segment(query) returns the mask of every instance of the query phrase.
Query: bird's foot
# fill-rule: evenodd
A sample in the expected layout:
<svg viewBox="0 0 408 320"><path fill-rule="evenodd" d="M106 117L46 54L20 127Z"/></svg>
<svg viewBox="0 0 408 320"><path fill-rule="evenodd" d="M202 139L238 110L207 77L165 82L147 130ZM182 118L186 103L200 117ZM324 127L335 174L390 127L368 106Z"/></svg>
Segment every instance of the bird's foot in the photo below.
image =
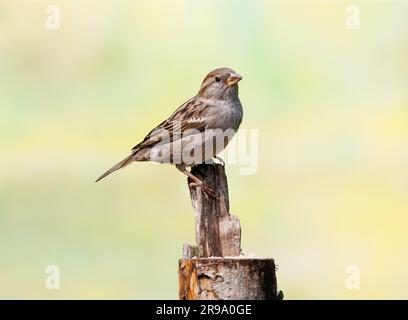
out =
<svg viewBox="0 0 408 320"><path fill-rule="evenodd" d="M194 182L192 182L188 185L192 187L199 187L203 190L206 195L212 198L217 198L219 196L218 192L216 192L213 188L203 184L198 184Z"/></svg>
<svg viewBox="0 0 408 320"><path fill-rule="evenodd" d="M212 188L208 186L205 185L201 186L201 187L207 195L213 198L217 198L219 195L217 191L216 191Z"/></svg>

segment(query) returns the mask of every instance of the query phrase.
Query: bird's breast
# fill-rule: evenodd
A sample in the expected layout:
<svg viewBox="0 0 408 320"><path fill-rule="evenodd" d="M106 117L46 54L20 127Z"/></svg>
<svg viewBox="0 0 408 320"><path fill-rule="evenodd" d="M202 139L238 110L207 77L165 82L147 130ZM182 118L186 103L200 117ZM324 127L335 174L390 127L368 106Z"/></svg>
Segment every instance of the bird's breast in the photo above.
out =
<svg viewBox="0 0 408 320"><path fill-rule="evenodd" d="M222 101L218 103L215 109L214 118L211 124L211 120L208 127L212 129L220 129L224 130L231 129L237 131L242 121L243 113L242 106L239 100L235 101Z"/></svg>

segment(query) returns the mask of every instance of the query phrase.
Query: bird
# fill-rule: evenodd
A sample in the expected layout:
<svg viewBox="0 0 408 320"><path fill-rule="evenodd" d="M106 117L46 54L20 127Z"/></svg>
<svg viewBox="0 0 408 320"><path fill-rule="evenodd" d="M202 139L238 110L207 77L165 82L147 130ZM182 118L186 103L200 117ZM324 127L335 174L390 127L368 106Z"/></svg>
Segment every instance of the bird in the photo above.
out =
<svg viewBox="0 0 408 320"><path fill-rule="evenodd" d="M95 182L99 181L114 172L128 165L133 162L150 161L175 165L177 169L190 178L194 184L202 188L206 194L214 198L218 194L209 186L192 174L187 168L198 164L209 163L225 148L238 130L243 118L243 109L238 94L238 82L242 81L242 76L230 68L217 68L206 75L197 94L179 107L165 120L148 133L143 140L131 149L131 154L101 175Z"/></svg>

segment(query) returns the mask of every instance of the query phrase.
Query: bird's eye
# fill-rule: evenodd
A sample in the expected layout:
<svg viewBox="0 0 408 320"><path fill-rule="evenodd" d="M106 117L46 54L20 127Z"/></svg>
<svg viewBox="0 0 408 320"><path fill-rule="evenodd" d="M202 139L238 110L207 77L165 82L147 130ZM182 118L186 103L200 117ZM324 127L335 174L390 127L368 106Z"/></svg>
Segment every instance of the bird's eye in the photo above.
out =
<svg viewBox="0 0 408 320"><path fill-rule="evenodd" d="M220 77L216 76L215 79L216 82L218 82L222 79Z"/></svg>

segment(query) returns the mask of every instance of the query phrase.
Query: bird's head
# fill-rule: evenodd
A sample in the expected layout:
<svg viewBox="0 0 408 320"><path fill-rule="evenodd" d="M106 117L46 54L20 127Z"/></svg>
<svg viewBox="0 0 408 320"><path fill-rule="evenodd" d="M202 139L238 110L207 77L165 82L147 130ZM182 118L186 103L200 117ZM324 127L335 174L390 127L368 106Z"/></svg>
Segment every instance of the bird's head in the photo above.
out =
<svg viewBox="0 0 408 320"><path fill-rule="evenodd" d="M227 68L220 68L212 71L205 77L203 81L200 89L198 95L204 98L209 99L215 99L224 100L233 99L238 96L238 83L243 77L231 69Z"/></svg>

